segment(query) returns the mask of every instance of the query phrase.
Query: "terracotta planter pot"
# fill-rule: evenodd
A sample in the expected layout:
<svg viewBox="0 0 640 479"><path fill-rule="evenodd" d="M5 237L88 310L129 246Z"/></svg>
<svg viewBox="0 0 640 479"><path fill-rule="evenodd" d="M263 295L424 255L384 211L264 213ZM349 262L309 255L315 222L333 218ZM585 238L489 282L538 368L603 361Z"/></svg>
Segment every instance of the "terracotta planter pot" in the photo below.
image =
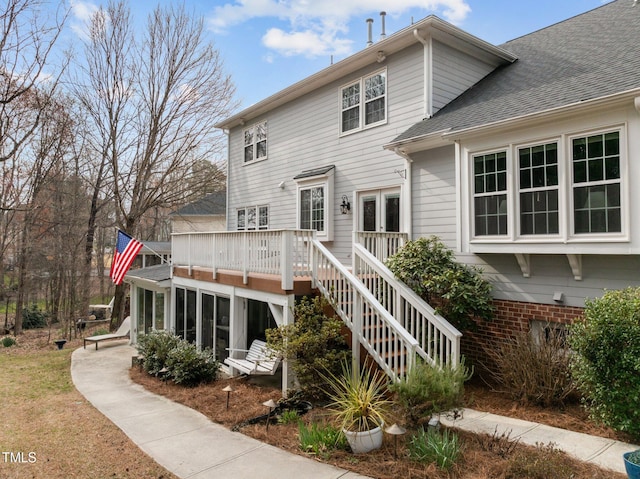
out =
<svg viewBox="0 0 640 479"><path fill-rule="evenodd" d="M368 431L355 432L343 430L351 449L354 454L366 453L381 447L383 438L383 427L377 427Z"/></svg>

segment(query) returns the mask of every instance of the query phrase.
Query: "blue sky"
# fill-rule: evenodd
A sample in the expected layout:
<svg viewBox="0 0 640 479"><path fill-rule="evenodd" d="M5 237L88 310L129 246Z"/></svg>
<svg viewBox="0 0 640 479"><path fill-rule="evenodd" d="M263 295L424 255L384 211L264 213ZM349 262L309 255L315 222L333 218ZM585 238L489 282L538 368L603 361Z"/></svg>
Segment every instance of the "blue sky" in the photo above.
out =
<svg viewBox="0 0 640 479"><path fill-rule="evenodd" d="M374 18L373 39L378 40L381 29L380 11L386 11L386 31L387 36L432 13L491 43L498 44L531 32L602 5L605 0L352 0L183 0L188 12L204 17L210 39L222 54L227 72L232 76L237 89L237 98L244 108L328 66L333 58L335 62L366 47L367 33L366 18ZM72 11L69 40L81 30L82 23L101 2L86 0L70 0ZM158 4L170 4L169 0L130 0L133 15L142 24L151 10Z"/></svg>

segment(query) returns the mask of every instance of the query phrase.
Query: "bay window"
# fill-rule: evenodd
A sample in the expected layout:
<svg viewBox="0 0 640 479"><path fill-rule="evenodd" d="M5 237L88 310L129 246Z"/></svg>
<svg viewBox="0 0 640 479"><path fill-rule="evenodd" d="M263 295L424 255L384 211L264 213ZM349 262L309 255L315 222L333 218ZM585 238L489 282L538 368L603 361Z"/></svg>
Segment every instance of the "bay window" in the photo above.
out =
<svg viewBox="0 0 640 479"><path fill-rule="evenodd" d="M507 241L525 243L530 241L550 243L597 241L601 239L619 240L624 238L625 228L623 198L624 186L622 176L624 158L622 154L623 129L621 127L577 135L563 135L553 140L511 146L500 149L469 155L470 207L470 240L475 244L503 243ZM486 251L495 251L487 247Z"/></svg>

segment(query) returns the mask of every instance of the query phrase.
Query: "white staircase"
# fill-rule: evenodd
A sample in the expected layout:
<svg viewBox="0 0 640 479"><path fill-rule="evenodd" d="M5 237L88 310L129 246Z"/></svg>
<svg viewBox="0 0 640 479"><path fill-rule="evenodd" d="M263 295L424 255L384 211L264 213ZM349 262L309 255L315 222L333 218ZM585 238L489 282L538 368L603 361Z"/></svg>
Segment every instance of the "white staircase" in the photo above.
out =
<svg viewBox="0 0 640 479"><path fill-rule="evenodd" d="M332 304L338 314L351 330L353 339L352 350L357 359L361 345L385 372L394 380L404 376L419 357L432 364L458 366L460 359L460 333L423 300L393 275L379 259L358 242L353 244L354 266L352 273L318 241L314 239L311 244L311 262L315 286ZM390 251L378 241L376 251L386 256Z"/></svg>

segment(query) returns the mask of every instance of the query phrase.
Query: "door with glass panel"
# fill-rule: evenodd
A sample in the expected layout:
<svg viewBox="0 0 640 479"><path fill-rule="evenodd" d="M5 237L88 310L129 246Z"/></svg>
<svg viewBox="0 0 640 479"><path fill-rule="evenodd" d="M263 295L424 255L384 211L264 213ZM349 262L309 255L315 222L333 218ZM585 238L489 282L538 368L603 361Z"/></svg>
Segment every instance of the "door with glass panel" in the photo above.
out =
<svg viewBox="0 0 640 479"><path fill-rule="evenodd" d="M213 349L216 359L222 362L228 357L229 339L229 332L230 298L210 294L202 293L202 323L201 328L202 348L209 348Z"/></svg>
<svg viewBox="0 0 640 479"><path fill-rule="evenodd" d="M400 188L392 188L390 189L366 191L359 194L359 206L360 210L359 219L359 228L361 231L378 232L400 232Z"/></svg>
<svg viewBox="0 0 640 479"><path fill-rule="evenodd" d="M400 232L401 213L400 188L385 189L366 191L359 193L358 198L359 215L358 213L359 230L365 233L361 235L364 246L373 254L382 260L397 250L397 238L378 233L391 233ZM368 232L377 234L366 234Z"/></svg>

